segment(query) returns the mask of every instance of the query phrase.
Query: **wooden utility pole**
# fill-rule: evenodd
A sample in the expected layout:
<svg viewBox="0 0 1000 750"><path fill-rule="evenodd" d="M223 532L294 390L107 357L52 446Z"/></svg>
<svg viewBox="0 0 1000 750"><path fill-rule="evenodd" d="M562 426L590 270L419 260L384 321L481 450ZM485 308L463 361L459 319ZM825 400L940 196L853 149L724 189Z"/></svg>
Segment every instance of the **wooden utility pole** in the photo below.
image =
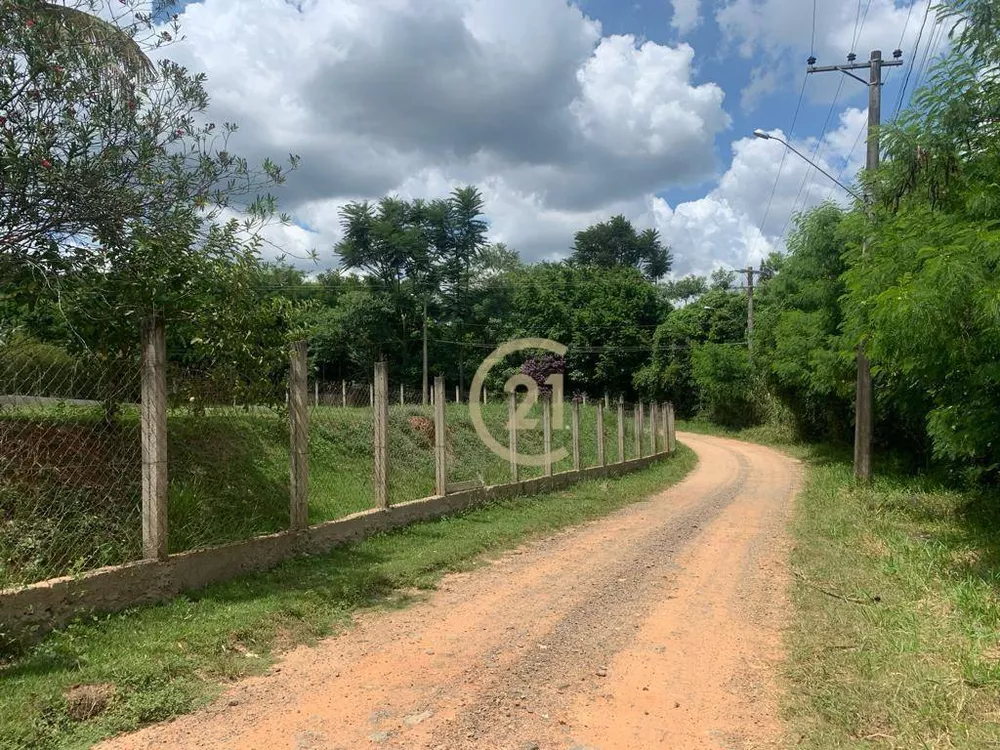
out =
<svg viewBox="0 0 1000 750"><path fill-rule="evenodd" d="M759 269L755 269L749 266L742 272L746 274L747 284L747 299L748 303L747 312L747 345L748 349L752 349L752 338L754 327L754 300L753 296L755 287L754 280L755 275L759 281L766 273L762 261Z"/></svg>
<svg viewBox="0 0 1000 750"><path fill-rule="evenodd" d="M881 50L873 50L867 63L855 63L853 53L848 56L849 65L816 67L814 58L810 58L807 73L839 71L860 81L868 86L869 99L868 106L866 171L870 173L879 166L879 134L883 67L903 65L901 50L894 50L892 61L882 61ZM857 374L855 408L854 471L856 478L863 482L870 482L872 477L873 401L870 367L865 350L865 342L863 338L857 349ZM870 77L867 82L850 71L868 68ZM864 261L867 240L863 243L862 256ZM866 205L872 197L866 196Z"/></svg>
<svg viewBox="0 0 1000 750"><path fill-rule="evenodd" d="M428 354L428 308L426 296L423 303L423 316L422 369L422 405L427 407L429 396Z"/></svg>

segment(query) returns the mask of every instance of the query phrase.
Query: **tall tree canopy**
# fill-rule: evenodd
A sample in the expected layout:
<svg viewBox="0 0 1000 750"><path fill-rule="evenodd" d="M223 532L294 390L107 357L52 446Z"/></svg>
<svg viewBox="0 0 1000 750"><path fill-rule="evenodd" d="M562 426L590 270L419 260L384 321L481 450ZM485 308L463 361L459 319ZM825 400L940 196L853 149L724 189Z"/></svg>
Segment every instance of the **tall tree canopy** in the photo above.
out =
<svg viewBox="0 0 1000 750"><path fill-rule="evenodd" d="M571 259L575 264L600 268L631 267L638 268L650 280L659 280L671 270L672 260L669 250L662 242L658 232L652 228L638 232L629 220L620 214L604 222L598 223L576 234Z"/></svg>

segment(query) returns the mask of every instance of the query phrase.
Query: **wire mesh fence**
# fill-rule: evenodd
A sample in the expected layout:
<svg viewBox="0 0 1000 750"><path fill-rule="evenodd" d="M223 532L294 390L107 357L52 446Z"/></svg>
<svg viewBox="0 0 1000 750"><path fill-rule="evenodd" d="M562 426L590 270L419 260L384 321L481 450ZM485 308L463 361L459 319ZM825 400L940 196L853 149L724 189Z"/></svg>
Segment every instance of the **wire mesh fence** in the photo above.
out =
<svg viewBox="0 0 1000 750"><path fill-rule="evenodd" d="M141 555L141 454L139 431L140 368L137 358L86 356L72 357L56 347L14 340L0 344L0 589L136 559Z"/></svg>
<svg viewBox="0 0 1000 750"><path fill-rule="evenodd" d="M298 517L314 525L375 507L379 484L376 440L380 398L372 382L304 380L305 352L291 391L288 351L266 352L257 368L243 367L226 358L193 358L186 349L164 350L166 406L167 474L165 498L167 551L172 554L289 529ZM138 357L103 358L89 354L72 357L57 347L8 340L0 345L0 589L150 556L143 539L143 424L141 400L148 373ZM452 492L574 470L574 441L580 469L653 454L652 424L657 428L656 450L665 448L661 417L645 405L581 399L549 404L533 395L485 390L475 408L468 403L468 392L447 382L443 389L445 492ZM437 424L433 390L389 379L385 396L386 494L389 506L428 497L437 493ZM292 411L307 418L306 442L296 449L290 424L290 393L298 399ZM514 465L501 448L509 445L512 417L517 426L516 448L519 455L537 458L533 465ZM305 456L307 488L303 501L295 501L294 457ZM548 447L555 457L547 468L540 459ZM479 430L472 415L482 417ZM549 419L549 438L542 427Z"/></svg>
<svg viewBox="0 0 1000 750"><path fill-rule="evenodd" d="M168 386L167 438L168 442L168 551L177 552L244 539L289 528L289 426L286 402L287 375L286 371L245 373L235 372L215 361L179 362L174 358L182 353L171 353L167 376Z"/></svg>

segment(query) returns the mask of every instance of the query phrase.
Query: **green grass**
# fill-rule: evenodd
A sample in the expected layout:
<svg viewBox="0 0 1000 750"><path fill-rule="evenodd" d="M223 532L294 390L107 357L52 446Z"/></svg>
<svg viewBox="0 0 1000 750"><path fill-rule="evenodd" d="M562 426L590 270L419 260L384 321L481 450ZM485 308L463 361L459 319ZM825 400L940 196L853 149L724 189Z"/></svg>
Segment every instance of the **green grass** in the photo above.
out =
<svg viewBox="0 0 1000 750"><path fill-rule="evenodd" d="M868 489L854 484L849 461L812 465L794 520L793 569L800 575L793 590L796 618L789 636L790 717L792 730L805 748L979 748L1000 746L1000 495L957 491L925 479L882 473Z"/></svg>
<svg viewBox="0 0 1000 750"><path fill-rule="evenodd" d="M11 447L0 459L0 498L4 512L0 538L0 589L138 558L141 547L140 453L137 409L125 407L114 424L106 424L101 407L58 405L0 410L0 441ZM289 444L287 415L270 409L211 408L199 416L180 408L168 416L169 470L168 528L171 553L238 540L289 527ZM335 519L373 506L373 414L370 408L313 407L310 411L309 476L309 516L312 523ZM394 405L389 409L390 503L400 503L434 494L434 458L431 438L411 426L410 419L433 420L430 408ZM466 405L448 404L446 411L450 482L480 479L489 485L510 481L508 462L489 451L474 430ZM596 409L591 403L581 412L581 455L583 467L597 464ZM483 416L493 435L506 444L506 405L486 404ZM617 460L616 425L613 412L604 420L608 460ZM541 453L541 429L520 434L520 449L526 453ZM569 412L566 408L565 429L553 431L553 448L570 447ZM626 457L634 456L632 422L626 421ZM553 467L556 472L573 468L569 456ZM541 475L541 468L524 468L522 478Z"/></svg>
<svg viewBox="0 0 1000 750"><path fill-rule="evenodd" d="M399 606L407 601L401 590L432 587L445 571L474 568L484 560L483 553L495 553L519 544L527 538L598 517L643 498L681 479L695 465L694 453L680 445L677 456L637 473L609 481L588 481L559 492L495 504L441 520L418 524L337 549L326 555L290 561L269 572L210 587L166 604L77 622L0 667L0 746L6 750L86 747L98 739L190 711L217 695L224 681L262 672L272 661L277 650L299 643L309 643L348 626L351 612L368 606ZM79 684L112 684L116 693L105 713L86 721L74 721L67 712L66 689Z"/></svg>
<svg viewBox="0 0 1000 750"><path fill-rule="evenodd" d="M787 430L773 425L733 431L698 421L678 424L678 429L727 436L775 446L806 460L806 483L795 509L792 526L793 622L786 635L789 654L786 669L788 745L806 748L979 748L1000 747L1000 494L995 490L961 490L906 469L906 457L877 455L875 482L868 488L854 482L849 446L807 445L796 441Z"/></svg>

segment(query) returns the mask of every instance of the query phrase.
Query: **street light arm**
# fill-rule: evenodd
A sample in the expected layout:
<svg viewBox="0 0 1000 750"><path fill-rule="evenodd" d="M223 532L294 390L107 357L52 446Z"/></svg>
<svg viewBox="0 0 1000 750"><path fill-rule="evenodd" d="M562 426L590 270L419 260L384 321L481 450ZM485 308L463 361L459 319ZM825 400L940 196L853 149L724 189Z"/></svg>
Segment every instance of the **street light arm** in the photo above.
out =
<svg viewBox="0 0 1000 750"><path fill-rule="evenodd" d="M767 139L778 141L804 161L819 171L828 178L862 203L866 203L865 198L839 180L817 164L804 155L789 143L773 135L769 135Z"/></svg>
<svg viewBox="0 0 1000 750"><path fill-rule="evenodd" d="M866 199L847 186L817 164L808 158L786 141L776 136L772 135L761 129L757 129L752 133L756 137L765 140L774 140L780 143L797 155L805 162L819 171L832 181L858 200L867 205Z"/></svg>

